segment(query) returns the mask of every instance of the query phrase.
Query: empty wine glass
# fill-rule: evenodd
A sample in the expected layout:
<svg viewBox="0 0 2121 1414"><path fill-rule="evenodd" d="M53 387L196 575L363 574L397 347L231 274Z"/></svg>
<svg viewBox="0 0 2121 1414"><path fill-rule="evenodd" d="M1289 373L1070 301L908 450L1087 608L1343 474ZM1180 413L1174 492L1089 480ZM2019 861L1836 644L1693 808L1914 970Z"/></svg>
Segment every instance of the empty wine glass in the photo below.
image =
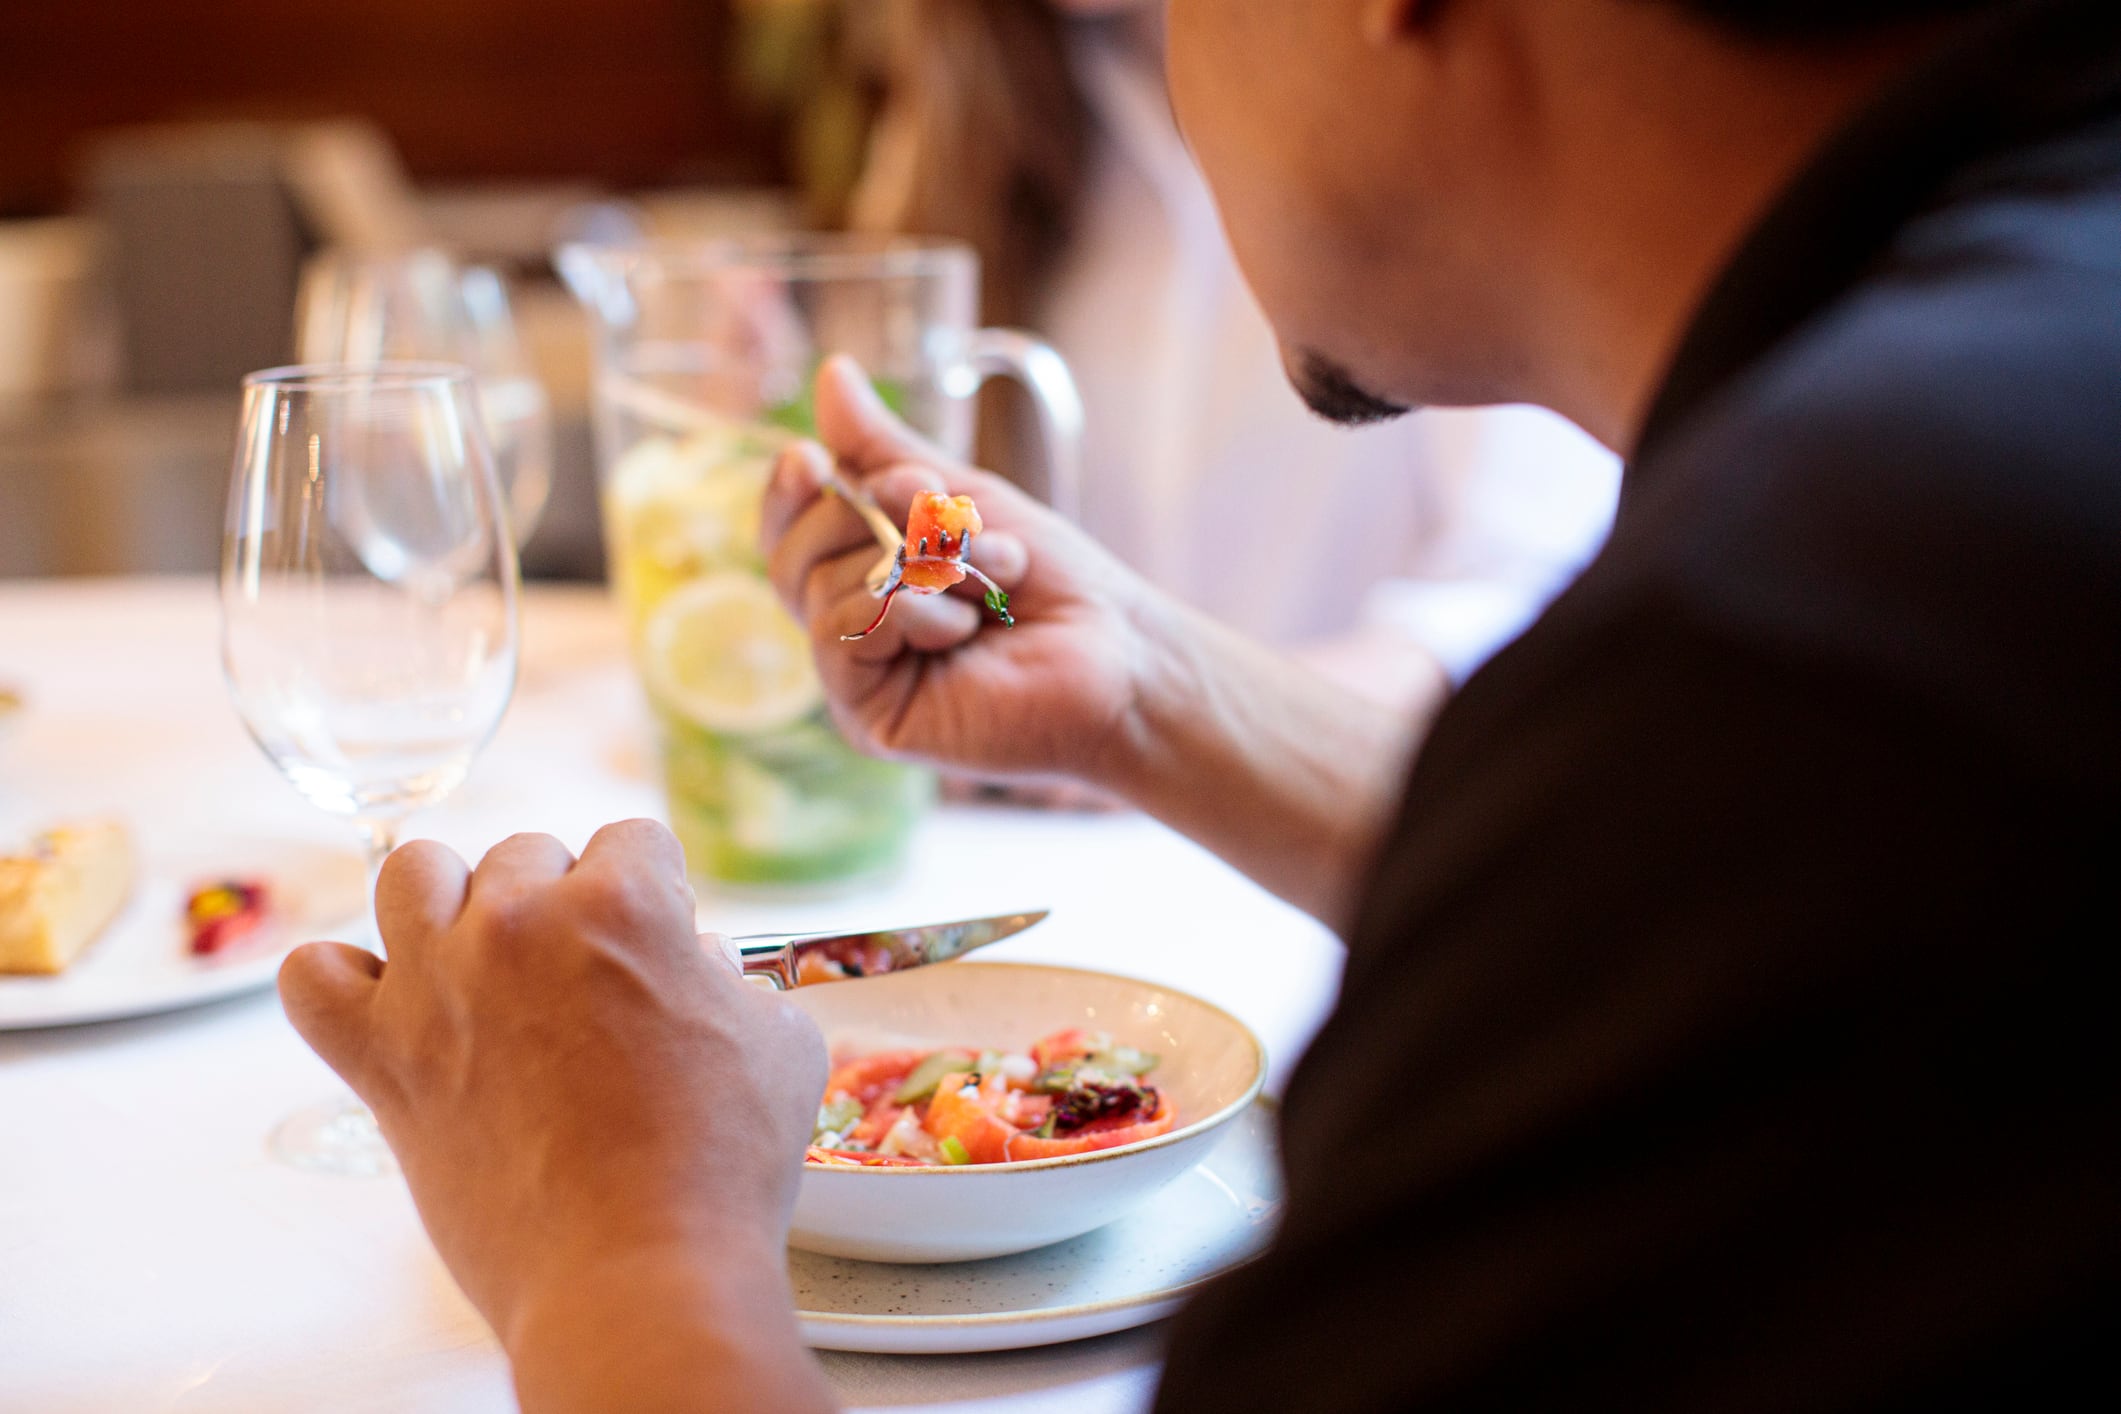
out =
<svg viewBox="0 0 2121 1414"><path fill-rule="evenodd" d="M248 376L228 508L221 581L224 668L234 702L253 738L306 798L353 823L366 847L370 888L408 813L439 801L458 785L506 712L517 668L517 565L472 378L461 366L428 364L283 367ZM294 1115L274 1132L273 1152L299 1166L346 1174L387 1173L392 1161L366 1110L348 1098Z"/></svg>
<svg viewBox="0 0 2121 1414"><path fill-rule="evenodd" d="M527 544L542 515L552 486L553 436L548 400L519 339L504 279L490 267L460 264L442 250L422 249L389 256L327 249L304 265L296 306L296 358L306 364L369 364L390 360L434 360L463 364L473 373L516 546Z"/></svg>

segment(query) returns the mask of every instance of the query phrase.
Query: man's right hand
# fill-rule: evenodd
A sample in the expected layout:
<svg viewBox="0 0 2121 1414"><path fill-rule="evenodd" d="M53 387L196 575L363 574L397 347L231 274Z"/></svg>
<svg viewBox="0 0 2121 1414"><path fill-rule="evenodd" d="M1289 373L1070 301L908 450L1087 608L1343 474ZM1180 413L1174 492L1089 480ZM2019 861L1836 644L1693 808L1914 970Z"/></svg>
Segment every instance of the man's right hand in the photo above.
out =
<svg viewBox="0 0 2121 1414"><path fill-rule="evenodd" d="M836 357L819 374L816 402L821 447L803 443L782 456L767 498L762 533L773 582L783 600L810 632L835 719L852 742L872 754L921 761L988 776L1065 776L1110 785L1139 729L1134 714L1145 677L1161 659L1156 643L1171 611L1146 584L1073 526L1001 478L957 463L906 429L877 398L858 365ZM1008 629L983 610L974 581L964 590L927 598L902 593L878 631L856 642L841 641L873 620L879 605L863 582L881 552L862 521L829 487L834 459L845 477L868 491L901 526L915 494L933 489L973 496L986 528L973 542L970 560L1007 590L1019 623Z"/></svg>
<svg viewBox="0 0 2121 1414"><path fill-rule="evenodd" d="M1329 924L1342 924L1398 787L1414 724L1407 713L1368 703L1157 592L1073 526L998 477L960 465L913 435L884 407L854 363L834 358L821 370L815 403L822 446L802 444L782 456L766 501L762 533L776 590L809 632L834 717L852 743L874 754L926 762L984 777L1071 778L1151 813ZM879 631L854 643L841 639L868 626L879 606L863 584L880 551L859 517L828 489L833 461L900 523L920 490L972 495L987 527L971 546L971 561L1008 591L1019 623L1012 629L991 621L970 589L932 597L902 596Z"/></svg>

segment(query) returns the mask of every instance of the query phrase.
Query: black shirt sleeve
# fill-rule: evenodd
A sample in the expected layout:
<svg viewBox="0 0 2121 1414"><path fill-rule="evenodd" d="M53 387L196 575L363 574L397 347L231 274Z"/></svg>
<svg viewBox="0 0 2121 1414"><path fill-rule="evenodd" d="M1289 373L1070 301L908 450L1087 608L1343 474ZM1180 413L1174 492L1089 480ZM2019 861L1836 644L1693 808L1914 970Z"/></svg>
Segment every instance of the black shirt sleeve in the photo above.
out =
<svg viewBox="0 0 2121 1414"><path fill-rule="evenodd" d="M1354 935L1339 1007L1294 1075L1283 1113L1289 1208L1277 1245L1180 1317L1159 1406L1167 1414L1253 1410L1857 1410L2110 1407L2121 1403L2121 1145L2117 1145L2112 954L2121 938L2121 120L1969 174L1963 192L1914 221L1866 278L1666 431L1653 458L1631 467L1613 540L1580 582L1447 706L1422 753Z"/></svg>
<svg viewBox="0 0 2121 1414"><path fill-rule="evenodd" d="M1425 745L1354 935L1339 1007L1294 1075L1283 1113L1288 1217L1271 1251L1180 1316L1159 1405L1168 1414L1274 1411L2061 1409L2121 1406L2121 1180L2111 956L2121 939L2121 49L2114 7L2085 0L2028 0L1856 124L1793 190L1739 258L1687 339L1605 553L1532 630L1471 680Z"/></svg>
<svg viewBox="0 0 2121 1414"><path fill-rule="evenodd" d="M1783 1409L1937 1407L2007 1375L2010 1404L2037 1406L2038 1384L2088 1373L2112 1391L2111 1359L2091 1360L2091 1299L2116 1257L2111 1070L2101 958L2117 937L2115 831L2062 781L2035 782L1893 687L1695 619L1686 595L1645 592L1503 662L1430 744L1353 949L1340 1008L1301 1067L1286 1103L1289 1222L1270 1255L1208 1295L1181 1318L1160 1410Z"/></svg>

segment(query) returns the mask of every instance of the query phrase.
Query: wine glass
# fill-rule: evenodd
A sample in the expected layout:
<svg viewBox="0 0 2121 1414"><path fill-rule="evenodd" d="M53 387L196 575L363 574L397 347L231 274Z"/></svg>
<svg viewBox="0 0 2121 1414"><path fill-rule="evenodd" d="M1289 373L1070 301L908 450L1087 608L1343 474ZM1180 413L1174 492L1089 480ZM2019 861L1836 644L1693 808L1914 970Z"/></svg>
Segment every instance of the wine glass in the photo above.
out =
<svg viewBox="0 0 2121 1414"><path fill-rule="evenodd" d="M387 364L282 367L246 377L240 437L231 483L221 578L224 668L235 706L255 741L307 799L354 824L366 847L371 900L377 873L408 813L439 801L461 782L508 707L517 671L517 564L472 377L461 365ZM273 1152L297 1166L344 1174L388 1173L394 1164L367 1111L349 1098L295 1114L274 1132Z"/></svg>
<svg viewBox="0 0 2121 1414"><path fill-rule="evenodd" d="M550 494L554 451L549 403L519 340L505 281L492 267L460 264L441 249L421 249L389 256L327 249L305 262L296 303L296 358L303 363L369 364L387 360L439 360L463 364L474 376L515 543L523 547L534 533Z"/></svg>

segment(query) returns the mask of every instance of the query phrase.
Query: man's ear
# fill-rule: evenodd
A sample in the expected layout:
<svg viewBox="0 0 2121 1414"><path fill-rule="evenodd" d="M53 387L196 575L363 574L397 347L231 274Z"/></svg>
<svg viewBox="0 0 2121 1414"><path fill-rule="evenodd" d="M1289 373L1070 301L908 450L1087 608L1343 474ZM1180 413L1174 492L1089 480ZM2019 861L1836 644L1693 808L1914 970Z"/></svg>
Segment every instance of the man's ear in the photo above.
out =
<svg viewBox="0 0 2121 1414"><path fill-rule="evenodd" d="M1364 0L1361 16L1361 28L1364 39L1373 44L1385 44L1393 42L1432 23L1443 6L1442 0Z"/></svg>

